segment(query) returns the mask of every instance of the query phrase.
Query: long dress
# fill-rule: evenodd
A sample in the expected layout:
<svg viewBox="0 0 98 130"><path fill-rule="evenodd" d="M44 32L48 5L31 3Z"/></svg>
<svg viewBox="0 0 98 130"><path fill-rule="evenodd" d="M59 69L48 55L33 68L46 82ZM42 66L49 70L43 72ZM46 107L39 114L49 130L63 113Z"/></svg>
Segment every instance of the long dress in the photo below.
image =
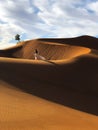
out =
<svg viewBox="0 0 98 130"><path fill-rule="evenodd" d="M46 60L46 58L36 53L34 54L35 60Z"/></svg>

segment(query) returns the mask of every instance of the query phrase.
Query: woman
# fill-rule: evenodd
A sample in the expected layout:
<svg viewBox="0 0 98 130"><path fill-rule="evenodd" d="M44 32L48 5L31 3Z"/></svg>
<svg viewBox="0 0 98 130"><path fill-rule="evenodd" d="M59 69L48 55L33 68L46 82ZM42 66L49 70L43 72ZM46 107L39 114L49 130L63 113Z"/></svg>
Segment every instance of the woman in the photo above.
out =
<svg viewBox="0 0 98 130"><path fill-rule="evenodd" d="M42 56L38 54L38 50L36 48L34 51L34 56L35 60L46 60L45 57Z"/></svg>

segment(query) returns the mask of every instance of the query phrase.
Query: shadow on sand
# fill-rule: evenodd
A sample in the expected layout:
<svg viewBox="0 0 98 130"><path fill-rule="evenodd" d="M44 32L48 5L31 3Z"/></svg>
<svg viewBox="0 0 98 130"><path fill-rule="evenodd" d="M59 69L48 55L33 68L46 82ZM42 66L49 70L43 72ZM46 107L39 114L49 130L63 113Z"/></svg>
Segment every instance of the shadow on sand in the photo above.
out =
<svg viewBox="0 0 98 130"><path fill-rule="evenodd" d="M95 94L95 91L93 94L93 91L89 91L88 86L89 84L89 88L91 88L98 85L97 84L91 84L92 77L87 80L87 78L86 78L90 69L90 74L94 74L92 73L96 71L96 73L98 73L95 67L92 71L92 65L97 67L96 60L92 62L92 59L90 63L86 60L87 61L82 62L83 64L82 63L83 70L81 69L81 65L79 69L78 63L75 65L70 66L70 65L62 67L55 67L56 64L50 61L45 61L55 65L47 67L39 66L38 65L39 70L38 70L36 65L34 66L33 66L29 64L17 64L11 63L13 64L7 63L0 63L0 79L11 84L16 87L21 89L21 90L31 94L48 100L66 106L85 112L96 115L98 116L98 93ZM88 63L89 63L89 67L88 66L87 62ZM44 78L43 80L43 76L44 74ZM97 86L96 89L97 91ZM84 90L86 91L81 91ZM91 66L90 64L91 62ZM66 75L65 73L66 71ZM49 81L48 79L49 77ZM89 83L88 81L89 79Z"/></svg>

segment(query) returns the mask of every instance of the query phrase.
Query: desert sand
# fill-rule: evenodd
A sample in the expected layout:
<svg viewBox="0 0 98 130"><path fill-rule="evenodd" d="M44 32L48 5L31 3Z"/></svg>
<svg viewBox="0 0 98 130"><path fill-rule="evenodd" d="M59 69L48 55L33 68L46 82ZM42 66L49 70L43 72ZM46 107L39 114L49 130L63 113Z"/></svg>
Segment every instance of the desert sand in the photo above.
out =
<svg viewBox="0 0 98 130"><path fill-rule="evenodd" d="M97 70L98 64L98 39L94 37L88 36L82 36L80 37L73 38L55 39L38 39L21 42L15 46L4 50L0 50L0 129L3 130L66 130L98 130L98 68ZM44 56L46 59L45 61L41 60L34 60L34 49L38 49L40 55Z"/></svg>

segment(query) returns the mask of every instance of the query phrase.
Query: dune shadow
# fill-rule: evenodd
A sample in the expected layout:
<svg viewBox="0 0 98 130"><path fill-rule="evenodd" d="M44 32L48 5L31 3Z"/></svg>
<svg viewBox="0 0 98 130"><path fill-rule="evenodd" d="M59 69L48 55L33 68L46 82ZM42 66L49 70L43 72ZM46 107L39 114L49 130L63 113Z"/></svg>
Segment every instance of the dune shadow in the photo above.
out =
<svg viewBox="0 0 98 130"><path fill-rule="evenodd" d="M34 79L35 81L31 83L29 83L31 81L28 81L28 83L23 83L21 80L16 79L13 81L12 81L8 79L2 79L4 80L18 88L22 90L21 91L28 93L32 95L34 95L47 100L52 102L66 106L77 110L91 114L96 115L98 116L98 97L94 96L94 95L81 92L78 91L73 89L66 88L66 86L59 86L54 84L50 85L48 82L48 86L46 82L44 82ZM40 83L37 83L38 82Z"/></svg>
<svg viewBox="0 0 98 130"><path fill-rule="evenodd" d="M82 65L83 69L81 67L79 62L75 64L71 65L62 66L58 66L54 63L50 61L45 61L55 65L51 66L52 65L46 67L44 67L40 65L25 64L13 63L12 64L7 62L7 64L5 63L0 63L0 80L2 80L9 83L25 92L42 98L62 105L70 107L74 109L82 111L88 113L93 114L98 116L98 93L97 88L98 90L97 83L92 82L94 80L95 82L95 78L93 79L93 72L97 72L95 73L98 74L98 72L96 69L98 62L95 61L97 60L90 59L86 59L82 61ZM92 74L92 77L86 77L90 74L88 73ZM95 90L93 91L92 91L94 87ZM93 69L91 69L92 67L93 65ZM89 63L89 67L88 65ZM44 79L43 77L44 75Z"/></svg>

